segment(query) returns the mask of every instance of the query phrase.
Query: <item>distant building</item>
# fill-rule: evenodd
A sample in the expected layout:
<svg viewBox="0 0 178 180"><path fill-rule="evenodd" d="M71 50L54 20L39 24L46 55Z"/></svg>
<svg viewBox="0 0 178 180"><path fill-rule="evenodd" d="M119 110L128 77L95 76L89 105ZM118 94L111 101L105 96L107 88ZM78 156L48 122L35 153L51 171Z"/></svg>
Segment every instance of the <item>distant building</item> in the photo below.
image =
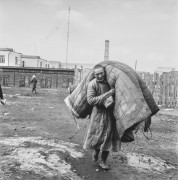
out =
<svg viewBox="0 0 178 180"><path fill-rule="evenodd" d="M58 61L48 61L44 59L43 60L40 56L30 55L25 55L21 53L16 52L11 48L0 48L0 66L9 67L21 67L44 68L61 68L61 63Z"/></svg>
<svg viewBox="0 0 178 180"><path fill-rule="evenodd" d="M33 75L36 75L38 83L37 84L37 88L66 88L71 84L73 84L74 80L74 70L72 69L54 69L40 68L20 67L11 67L5 66L7 67L0 67L0 82L2 86L11 87L30 87L30 82Z"/></svg>
<svg viewBox="0 0 178 180"><path fill-rule="evenodd" d="M45 68L46 66L47 60L41 59L40 56L27 55L23 55L21 56L22 62L22 67L34 67Z"/></svg>
<svg viewBox="0 0 178 180"><path fill-rule="evenodd" d="M71 69L75 69L76 68L81 69L83 68L86 69L84 68L88 69L92 69L95 65L96 64L92 64L78 63L67 63L67 68ZM66 68L66 63L61 63L61 68Z"/></svg>
<svg viewBox="0 0 178 180"><path fill-rule="evenodd" d="M160 74L164 73L165 72L169 72L177 70L175 69L177 68L169 67L157 67L156 71L154 71Z"/></svg>
<svg viewBox="0 0 178 180"><path fill-rule="evenodd" d="M23 54L14 51L12 48L0 48L0 66L11 66L20 67L22 64L21 55Z"/></svg>
<svg viewBox="0 0 178 180"><path fill-rule="evenodd" d="M46 68L61 68L61 63L58 61L47 61L46 66Z"/></svg>
<svg viewBox="0 0 178 180"><path fill-rule="evenodd" d="M0 82L2 86L6 86L11 87L15 86L22 87L28 87L30 86L30 82L32 75L36 74L38 81L37 86L41 88L58 88L62 87L65 88L74 83L74 69L62 69L61 67L61 63L58 61L48 61L44 59L43 60L40 56L28 55L24 55L21 53L16 52L11 48L0 48Z"/></svg>

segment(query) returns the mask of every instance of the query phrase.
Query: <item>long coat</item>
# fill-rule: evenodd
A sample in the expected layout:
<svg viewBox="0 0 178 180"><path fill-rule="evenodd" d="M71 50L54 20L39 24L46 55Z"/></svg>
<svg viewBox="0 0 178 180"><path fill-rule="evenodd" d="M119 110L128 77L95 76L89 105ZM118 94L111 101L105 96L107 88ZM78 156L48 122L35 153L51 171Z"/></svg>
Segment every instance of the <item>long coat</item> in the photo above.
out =
<svg viewBox="0 0 178 180"><path fill-rule="evenodd" d="M33 86L32 88L34 88L32 89L36 88L37 80L36 78L33 78L30 83L31 84L32 82Z"/></svg>
<svg viewBox="0 0 178 180"><path fill-rule="evenodd" d="M117 151L117 143L119 139L119 137L116 126L116 121L113 114L113 107L107 109L103 104L104 99L105 100L107 92L110 90L110 85L106 82L99 82L95 79L89 83L87 91L87 100L89 104L93 107L90 119L90 123L87 131L86 138L84 144L84 149L97 149L103 151L109 151L110 149L113 151Z"/></svg>

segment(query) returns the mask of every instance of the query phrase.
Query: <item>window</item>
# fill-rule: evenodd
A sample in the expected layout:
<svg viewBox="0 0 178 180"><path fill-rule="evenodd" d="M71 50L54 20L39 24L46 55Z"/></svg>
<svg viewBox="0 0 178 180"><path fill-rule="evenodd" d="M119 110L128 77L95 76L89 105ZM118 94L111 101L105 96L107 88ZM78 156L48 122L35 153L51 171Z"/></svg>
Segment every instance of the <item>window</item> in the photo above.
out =
<svg viewBox="0 0 178 180"><path fill-rule="evenodd" d="M18 62L18 57L15 57L15 63L17 66Z"/></svg>
<svg viewBox="0 0 178 180"><path fill-rule="evenodd" d="M5 56L4 55L0 55L0 63L5 63Z"/></svg>
<svg viewBox="0 0 178 180"><path fill-rule="evenodd" d="M40 67L42 67L42 62L40 62Z"/></svg>

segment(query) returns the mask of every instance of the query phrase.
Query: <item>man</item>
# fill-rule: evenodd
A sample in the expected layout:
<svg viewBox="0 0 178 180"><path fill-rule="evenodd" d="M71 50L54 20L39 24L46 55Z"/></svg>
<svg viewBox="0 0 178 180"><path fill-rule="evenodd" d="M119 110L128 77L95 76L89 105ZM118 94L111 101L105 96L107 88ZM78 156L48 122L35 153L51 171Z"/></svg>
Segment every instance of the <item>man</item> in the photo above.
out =
<svg viewBox="0 0 178 180"><path fill-rule="evenodd" d="M36 92L37 94L36 89L37 80L35 75L33 75L31 80L30 85L32 83L33 84L32 89L32 94L33 92L34 90L36 95Z"/></svg>
<svg viewBox="0 0 178 180"><path fill-rule="evenodd" d="M104 104L107 99L108 98L114 95L114 89L110 87L107 81L106 80L106 75L104 67L100 65L98 65L94 67L94 71L95 79L94 79L88 84L87 95L87 100L89 104L93 107L91 115L90 122L84 145L84 149L93 149L93 154L92 158L94 162L97 162L99 154L100 151L101 153L101 160L99 164L100 165L102 169L108 170L110 168L109 167L106 163L107 158L111 149L114 152L118 151L117 150L117 143L119 139L119 137L116 126L116 121L113 114L113 105L110 107L106 108Z"/></svg>

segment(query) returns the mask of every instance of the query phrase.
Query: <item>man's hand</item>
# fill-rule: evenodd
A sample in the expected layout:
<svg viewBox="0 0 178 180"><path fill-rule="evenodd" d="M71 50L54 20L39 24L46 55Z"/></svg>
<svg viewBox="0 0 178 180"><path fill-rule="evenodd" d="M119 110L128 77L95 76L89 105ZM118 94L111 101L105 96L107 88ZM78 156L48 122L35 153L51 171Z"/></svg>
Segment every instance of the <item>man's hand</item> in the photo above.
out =
<svg viewBox="0 0 178 180"><path fill-rule="evenodd" d="M107 92L104 94L104 99L105 99L113 95L115 92L114 88L111 89Z"/></svg>
<svg viewBox="0 0 178 180"><path fill-rule="evenodd" d="M110 96L114 95L115 91L114 88L111 88L109 92L108 90L108 95Z"/></svg>
<svg viewBox="0 0 178 180"><path fill-rule="evenodd" d="M111 87L110 92L112 96L115 92L115 89L113 88L112 89Z"/></svg>

